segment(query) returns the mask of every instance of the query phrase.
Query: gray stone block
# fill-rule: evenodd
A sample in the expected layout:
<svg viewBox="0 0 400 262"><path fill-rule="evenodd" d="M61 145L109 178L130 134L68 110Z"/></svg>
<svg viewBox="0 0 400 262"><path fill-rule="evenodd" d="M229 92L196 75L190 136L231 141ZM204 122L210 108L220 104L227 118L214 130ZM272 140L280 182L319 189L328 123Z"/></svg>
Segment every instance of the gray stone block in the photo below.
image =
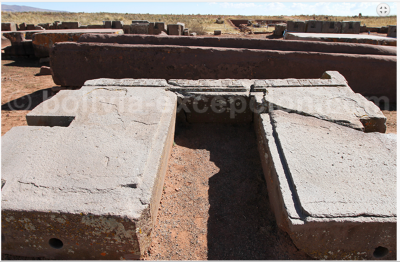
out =
<svg viewBox="0 0 400 262"><path fill-rule="evenodd" d="M139 259L150 247L152 231L157 215L167 163L173 141L177 100L174 94L158 87L86 86L76 91L69 90L61 91L55 96L39 105L27 115L28 127L15 127L2 137L2 165L2 178L6 181L2 191L2 252L6 254L53 259Z"/></svg>
<svg viewBox="0 0 400 262"><path fill-rule="evenodd" d="M386 129L386 118L376 105L361 95L353 92L342 75L337 72L328 71L321 77L324 79L306 79L258 80L254 82L254 91L259 91L264 90L265 94L258 94L256 98L258 102L265 108L265 113L276 109L280 109L289 112L294 112L302 115L311 116L358 130L368 132L378 132L385 133Z"/></svg>
<svg viewBox="0 0 400 262"><path fill-rule="evenodd" d="M397 140L385 134L373 133L365 133L312 117L276 110L269 114L256 115L256 126L260 155L267 184L270 202L279 227L288 233L297 247L312 257L318 259L376 259L380 257L384 259L396 259L396 150Z"/></svg>
<svg viewBox="0 0 400 262"><path fill-rule="evenodd" d="M323 21L322 28L322 33L341 33L341 22L327 21Z"/></svg>
<svg viewBox="0 0 400 262"><path fill-rule="evenodd" d="M322 32L322 28L323 22L321 21L312 20L308 20L307 22L306 20L306 31L304 32L313 33L320 33Z"/></svg>
<svg viewBox="0 0 400 262"><path fill-rule="evenodd" d="M287 21L287 28L288 32L306 32L306 25L304 21Z"/></svg>
<svg viewBox="0 0 400 262"><path fill-rule="evenodd" d="M343 21L342 23L341 21L342 27L341 33L352 34L359 34L360 32L360 22L358 21Z"/></svg>

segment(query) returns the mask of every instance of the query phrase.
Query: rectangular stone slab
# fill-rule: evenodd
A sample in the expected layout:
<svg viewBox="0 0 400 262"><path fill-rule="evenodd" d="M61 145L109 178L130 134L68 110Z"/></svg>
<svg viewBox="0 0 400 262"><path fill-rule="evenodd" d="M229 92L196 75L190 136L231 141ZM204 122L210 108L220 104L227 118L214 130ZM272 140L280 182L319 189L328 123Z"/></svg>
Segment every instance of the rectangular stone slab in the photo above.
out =
<svg viewBox="0 0 400 262"><path fill-rule="evenodd" d="M38 126L14 127L2 137L2 177L5 181L2 191L2 252L6 254L53 259L138 259L149 248L153 226L156 218L169 154L173 141L176 110L176 96L172 93L156 87L86 86L77 91L65 90L41 104L29 113L28 119ZM74 117L73 121L63 127L57 126L43 126L53 122L45 117L53 118Z"/></svg>
<svg viewBox="0 0 400 262"><path fill-rule="evenodd" d="M333 71L327 71L322 75L321 79L306 79L254 80L253 91L263 91L263 93L253 93L258 104L264 108L264 112L280 109L289 112L295 112L302 115L312 116L321 119L366 132L378 132L385 133L386 129L386 118L376 105L361 95L354 93L352 89L347 85L347 81L339 72Z"/></svg>
<svg viewBox="0 0 400 262"><path fill-rule="evenodd" d="M377 133L365 133L312 117L276 110L269 114L261 114L256 119L256 127L262 164L267 183L269 196L277 221L278 226L288 233L298 248L317 259L375 259L381 255L379 246L389 251L383 258L387 259L396 259L396 149L397 141L395 137Z"/></svg>

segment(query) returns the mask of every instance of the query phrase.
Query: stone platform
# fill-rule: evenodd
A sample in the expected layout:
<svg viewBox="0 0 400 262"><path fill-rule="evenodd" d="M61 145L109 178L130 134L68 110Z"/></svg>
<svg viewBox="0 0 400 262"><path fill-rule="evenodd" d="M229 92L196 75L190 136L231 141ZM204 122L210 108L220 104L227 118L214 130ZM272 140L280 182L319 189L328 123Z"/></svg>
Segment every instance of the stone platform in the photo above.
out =
<svg viewBox="0 0 400 262"><path fill-rule="evenodd" d="M396 136L377 133L365 133L312 117L275 110L270 113L260 114L256 120L260 155L267 184L269 197L279 227L288 233L297 247L316 259L396 259L396 223L397 219L396 204Z"/></svg>
<svg viewBox="0 0 400 262"><path fill-rule="evenodd" d="M61 91L55 96L41 104L27 115L28 127L15 127L2 137L2 180L6 182L2 189L2 252L13 255L35 257L44 257L50 259L137 259L149 248L153 226L157 215L167 163L173 141L176 110L176 96L159 86L146 87L145 80L132 87L110 86L86 86L77 91L68 90Z"/></svg>
<svg viewBox="0 0 400 262"><path fill-rule="evenodd" d="M343 75L333 71L326 71L317 79L169 79L89 79L80 90L64 90L38 106L26 116L29 127L14 127L2 137L2 252L6 254L54 259L140 259L149 248L160 201L166 169L174 134L175 116L190 122L226 122L231 123L254 122L256 130L261 160L267 184L270 201L279 227L290 235L297 248L318 259L396 259L396 136L384 134L386 119L377 106L352 90Z"/></svg>
<svg viewBox="0 0 400 262"><path fill-rule="evenodd" d="M284 39L289 40L315 41L339 42L354 43L358 43L378 45L382 45L397 46L397 39L389 37L385 37L374 35L349 34L322 33L308 33L286 32Z"/></svg>

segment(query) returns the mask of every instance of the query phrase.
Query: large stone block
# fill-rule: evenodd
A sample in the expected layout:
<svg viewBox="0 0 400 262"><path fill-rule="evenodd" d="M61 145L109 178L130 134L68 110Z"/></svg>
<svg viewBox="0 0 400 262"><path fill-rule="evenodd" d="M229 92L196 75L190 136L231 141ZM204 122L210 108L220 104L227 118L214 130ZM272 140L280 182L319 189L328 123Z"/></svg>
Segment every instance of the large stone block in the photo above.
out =
<svg viewBox="0 0 400 262"><path fill-rule="evenodd" d="M124 25L123 21L112 21L112 28L115 29L122 29L123 27L123 23Z"/></svg>
<svg viewBox="0 0 400 262"><path fill-rule="evenodd" d="M75 91L61 91L55 96L41 104L27 115L28 127L15 127L2 137L2 179L6 181L2 191L2 252L6 254L53 259L139 259L150 246L152 232L157 215L167 163L173 141L176 110L176 96L160 87L142 87L140 82L135 86L128 86L115 83L111 86L87 86Z"/></svg>
<svg viewBox="0 0 400 262"><path fill-rule="evenodd" d="M365 133L312 117L276 110L271 113L256 116L256 126L259 150L268 189L269 199L279 227L288 233L297 247L312 257L318 259L396 259L396 149L397 137L378 133Z"/></svg>
<svg viewBox="0 0 400 262"><path fill-rule="evenodd" d="M151 45L147 44L140 45L91 43L56 43L50 54L54 83L63 86L82 86L86 80L104 77L111 78L151 78L174 79L222 79L226 78L241 79L265 79L268 71L267 77L272 79L287 78L318 78L326 71L330 70L339 71L347 80L354 91L365 96L385 96L388 101L396 102L396 56L339 54L295 51L277 51L256 49L234 48L225 48L190 46Z"/></svg>
<svg viewBox="0 0 400 262"><path fill-rule="evenodd" d="M288 32L306 32L306 23L303 21L287 21L287 28Z"/></svg>
<svg viewBox="0 0 400 262"><path fill-rule="evenodd" d="M149 23L133 23L129 26L131 27L130 32L132 34L148 34L149 32Z"/></svg>
<svg viewBox="0 0 400 262"><path fill-rule="evenodd" d="M341 33L341 22L327 21L323 21L322 28L321 32L324 33Z"/></svg>
<svg viewBox="0 0 400 262"><path fill-rule="evenodd" d="M276 36L282 36L284 31L287 29L287 24L283 23L279 23L281 24L276 24L275 27L275 29L273 33Z"/></svg>
<svg viewBox="0 0 400 262"><path fill-rule="evenodd" d="M39 33L34 34L32 40L35 56L39 58L45 57L49 57L50 50L55 43L77 41L81 35L86 33L107 34L124 34L123 30L119 29L74 29L70 30L51 30Z"/></svg>
<svg viewBox="0 0 400 262"><path fill-rule="evenodd" d="M290 41L274 39L250 39L226 37L204 37L202 36L190 38L182 36L175 36L171 37L167 36L155 36L147 35L143 36L131 35L106 35L86 34L81 36L78 42L107 43L130 44L170 45L189 46L203 46L216 47L239 48L273 50L290 51L299 51L312 52L362 54L385 55L397 56L396 48L388 46L373 46L369 44L359 44L355 45L350 43L334 42L320 42Z"/></svg>
<svg viewBox="0 0 400 262"><path fill-rule="evenodd" d="M16 23L12 22L10 23L1 23L1 30L2 32L7 31L17 31L17 27Z"/></svg>
<svg viewBox="0 0 400 262"><path fill-rule="evenodd" d="M57 29L78 29L80 27L80 23L78 22L63 22L57 25Z"/></svg>
<svg viewBox="0 0 400 262"><path fill-rule="evenodd" d="M269 112L278 109L288 112L294 112L303 115L314 117L358 130L368 132L378 132L385 133L386 129L386 118L377 106L361 95L354 93L343 76L337 72L328 71L323 74L322 79L291 79L269 80L256 80L253 86L253 91L263 91L263 93L255 94L256 100L264 109L264 112Z"/></svg>
<svg viewBox="0 0 400 262"><path fill-rule="evenodd" d="M388 27L388 31L387 36L389 37L393 37L397 38L397 26L391 26L393 25L389 26Z"/></svg>
<svg viewBox="0 0 400 262"><path fill-rule="evenodd" d="M342 23L341 21L342 27L341 33L350 34L359 34L360 32L360 22L358 21L343 21Z"/></svg>
<svg viewBox="0 0 400 262"><path fill-rule="evenodd" d="M322 29L323 21L309 20L307 21L306 22L306 32L311 33L321 33L322 31Z"/></svg>
<svg viewBox="0 0 400 262"><path fill-rule="evenodd" d="M103 21L103 24L104 28L112 28L112 21Z"/></svg>
<svg viewBox="0 0 400 262"><path fill-rule="evenodd" d="M182 35L183 31L183 27L184 28L181 24L168 24L167 27L167 31L168 35Z"/></svg>
<svg viewBox="0 0 400 262"><path fill-rule="evenodd" d="M339 42L354 43L366 44L375 45L382 45L391 46L395 47L397 44L397 40L389 37L384 37L376 35L358 34L345 34L339 33L341 34L329 33L298 33L288 32L285 36L286 41L287 40L315 41Z"/></svg>

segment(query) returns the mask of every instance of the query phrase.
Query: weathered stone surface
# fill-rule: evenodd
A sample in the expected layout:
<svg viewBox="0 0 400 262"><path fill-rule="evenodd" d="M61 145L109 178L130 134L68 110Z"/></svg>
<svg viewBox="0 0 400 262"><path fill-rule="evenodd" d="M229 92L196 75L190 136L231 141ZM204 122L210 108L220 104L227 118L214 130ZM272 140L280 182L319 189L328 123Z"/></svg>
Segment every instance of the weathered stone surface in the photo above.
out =
<svg viewBox="0 0 400 262"><path fill-rule="evenodd" d="M7 31L17 31L17 27L16 23L12 22L10 23L1 23L1 30L2 32Z"/></svg>
<svg viewBox="0 0 400 262"><path fill-rule="evenodd" d="M167 31L168 35L182 35L183 30L182 25L178 24L168 24L167 27Z"/></svg>
<svg viewBox="0 0 400 262"><path fill-rule="evenodd" d="M64 42L68 42L77 41L82 34L90 33L103 34L124 34L123 30L119 29L72 29L70 30L50 30L34 34L32 40L35 56L39 58L45 57L49 57L50 50L54 43Z"/></svg>
<svg viewBox="0 0 400 262"><path fill-rule="evenodd" d="M341 33L350 34L359 34L360 32L360 22L358 21L342 21L341 24L342 28Z"/></svg>
<svg viewBox="0 0 400 262"><path fill-rule="evenodd" d="M221 30L214 30L214 35L221 35Z"/></svg>
<svg viewBox="0 0 400 262"><path fill-rule="evenodd" d="M322 28L322 33L341 33L341 22L329 21L323 21Z"/></svg>
<svg viewBox="0 0 400 262"><path fill-rule="evenodd" d="M80 23L78 22L63 22L57 25L57 29L78 29L80 27Z"/></svg>
<svg viewBox="0 0 400 262"><path fill-rule="evenodd" d="M275 29L273 33L276 36L282 36L284 31L287 29L287 24L285 23L279 23L281 24L276 24L275 27Z"/></svg>
<svg viewBox="0 0 400 262"><path fill-rule="evenodd" d="M123 23L124 25L123 21L112 21L112 28L115 29L122 29L123 27Z"/></svg>
<svg viewBox="0 0 400 262"><path fill-rule="evenodd" d="M128 86L143 87L167 87L169 86L166 80L164 79L130 79L132 78L124 79L113 79L101 78L99 79L95 79L86 81L84 84L86 86L125 86L130 87Z"/></svg>
<svg viewBox="0 0 400 262"><path fill-rule="evenodd" d="M298 33L288 32L285 36L285 40L291 40L314 41L321 41L336 42L357 43L361 43L377 45L386 45L397 46L397 39L392 38L388 37L384 37L375 35L368 35L350 34L340 33L342 34L326 33L327 34L321 33Z"/></svg>
<svg viewBox="0 0 400 262"><path fill-rule="evenodd" d="M167 30L166 26L164 22L155 22L155 28L161 31L162 31L166 32Z"/></svg>
<svg viewBox="0 0 400 262"><path fill-rule="evenodd" d="M396 102L396 56L390 56L338 54L307 52L275 51L255 49L227 48L184 46L144 45L89 43L56 43L51 53L51 61L54 82L58 85L67 86L82 86L86 80L100 78L150 78L173 79L223 79L227 78L242 79L265 79L266 77L274 79L287 78L319 78L327 70L339 71L347 80L354 91L365 96L386 96L389 101Z"/></svg>
<svg viewBox="0 0 400 262"><path fill-rule="evenodd" d="M190 35L189 29L185 28L183 31L183 35L188 36ZM214 31L214 33L215 33L215 32Z"/></svg>
<svg viewBox="0 0 400 262"><path fill-rule="evenodd" d="M40 70L39 74L42 75L51 75L51 68L46 66L42 66L40 69Z"/></svg>
<svg viewBox="0 0 400 262"><path fill-rule="evenodd" d="M328 71L324 73L324 79L303 79L301 82L295 79L273 80L258 80L254 82L254 91L264 91L265 94L255 94L258 103L265 108L265 112L270 112L277 109L283 110L289 112L294 112L302 115L311 116L324 120L332 122L358 130L368 132L378 132L385 133L386 129L386 118L377 106L361 95L354 93L347 83L343 76L336 72Z"/></svg>
<svg viewBox="0 0 400 262"><path fill-rule="evenodd" d="M131 26L130 33L133 34L148 34L149 32L149 23L132 23Z"/></svg>
<svg viewBox="0 0 400 262"><path fill-rule="evenodd" d="M103 21L103 24L104 28L112 28L112 21L106 20L108 21Z"/></svg>
<svg viewBox="0 0 400 262"><path fill-rule="evenodd" d="M389 27L388 25L388 31L387 36L390 37L395 37L396 39L397 35L397 26L390 25Z"/></svg>
<svg viewBox="0 0 400 262"><path fill-rule="evenodd" d="M2 137L2 178L6 181L2 191L2 252L7 254L54 259L137 259L149 248L151 241L151 234L157 215L168 158L173 141L176 104L176 95L161 88L86 86L77 91L65 90L41 104L27 115L28 127L15 127Z"/></svg>
<svg viewBox="0 0 400 262"><path fill-rule="evenodd" d="M306 22L306 32L311 33L321 33L322 31L322 29L323 21L309 20L307 21Z"/></svg>
<svg viewBox="0 0 400 262"><path fill-rule="evenodd" d="M122 44L140 44L163 45L199 46L235 48L261 49L268 50L293 51L305 51L312 52L362 54L389 55L396 56L397 52L395 47L387 46L376 46L368 44L361 44L325 42L318 42L292 41L272 39L249 39L241 38L219 37L207 37L199 36L194 38L190 38L182 36L154 36L148 35L144 36L132 35L112 35L83 34L77 42L115 43Z"/></svg>
<svg viewBox="0 0 400 262"><path fill-rule="evenodd" d="M256 118L256 127L258 135L260 155L267 183L269 198L279 227L288 233L297 247L316 259L375 259L382 255L384 259L396 259L396 150L397 140L392 136L376 133L365 133L311 117L275 110L270 115L262 114Z"/></svg>
<svg viewBox="0 0 400 262"><path fill-rule="evenodd" d="M287 28L288 32L305 32L306 30L306 23L303 21L287 21Z"/></svg>
<svg viewBox="0 0 400 262"><path fill-rule="evenodd" d="M192 80L180 79L172 79L168 81L168 85L172 85L167 89L177 91L195 91L204 92L208 91L219 92L224 92L228 91L233 92L250 92L250 85L254 81L241 79L242 80L230 79L215 80L211 79Z"/></svg>

